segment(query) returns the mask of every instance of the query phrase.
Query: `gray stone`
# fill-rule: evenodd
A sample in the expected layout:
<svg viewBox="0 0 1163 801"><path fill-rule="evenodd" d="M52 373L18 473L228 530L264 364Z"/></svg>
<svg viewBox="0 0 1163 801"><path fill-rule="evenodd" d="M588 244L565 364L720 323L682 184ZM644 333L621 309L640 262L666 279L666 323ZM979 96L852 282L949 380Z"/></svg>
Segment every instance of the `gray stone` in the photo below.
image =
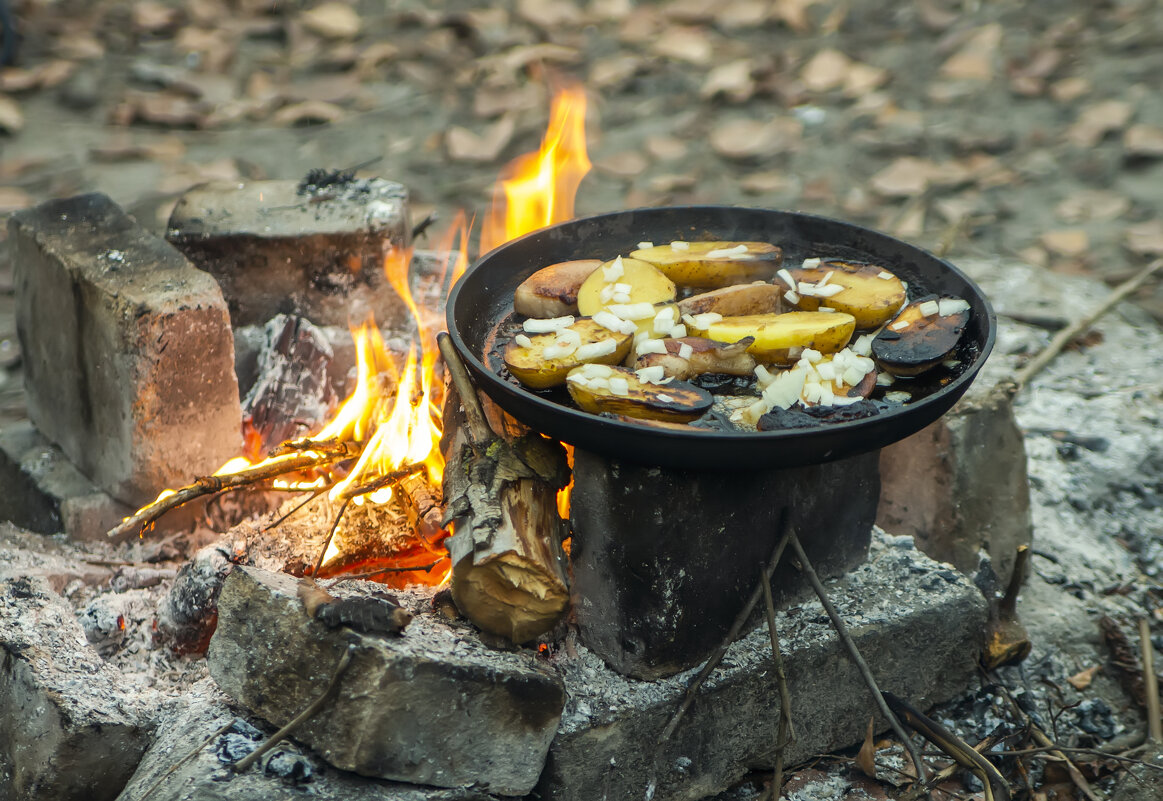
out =
<svg viewBox="0 0 1163 801"><path fill-rule="evenodd" d="M565 678L568 702L538 790L543 799L590 801L595 798L641 801L652 776L657 779L656 799L694 800L723 791L750 770L770 767L778 699L767 631L761 627L733 644L701 690L671 740L656 754L657 741L694 671L652 682L633 681L610 672L596 655L583 648L577 658L559 658L558 666ZM827 582L829 593L882 689L898 694L922 709L962 692L976 673L976 656L982 644L986 614L984 598L964 576L916 552L911 539L875 532L869 561L844 577ZM845 654L816 599L778 612L777 623L786 665L798 740L786 750L786 764L795 764L816 754L859 743L875 705L858 673Z"/></svg>
<svg viewBox="0 0 1163 801"><path fill-rule="evenodd" d="M235 773L228 764L246 755L273 732L261 728L263 722L236 714L227 704L228 700L209 679L198 682L164 713L157 728L158 735L117 801L141 801L149 791L149 801L264 801L302 796L320 801L494 801L495 797L473 789L444 789L377 780L334 769L310 753L285 740L244 773Z"/></svg>
<svg viewBox="0 0 1163 801"><path fill-rule="evenodd" d="M115 798L133 772L148 743L149 735L139 711L128 704L120 674L104 664L89 645L71 607L52 591L44 577L0 579L0 798L16 801L98 801Z"/></svg>
<svg viewBox="0 0 1163 801"><path fill-rule="evenodd" d="M403 253L410 243L411 225L407 188L379 178L353 180L328 186L303 188L295 181L261 181L246 183L212 183L190 189L179 201L169 219L167 238L200 267L215 276L223 288L234 326L260 325L280 313L300 314L318 325L345 326L349 321L360 322L368 312L374 312L381 326L395 327L408 313L384 275L385 260L391 253Z"/></svg>
<svg viewBox="0 0 1163 801"><path fill-rule="evenodd" d="M239 566L228 577L218 603L219 621L208 654L210 672L221 688L236 701L275 725L283 725L322 692L349 643L357 649L334 700L294 735L336 767L371 776L446 787L472 786L502 795L523 795L536 784L565 701L560 679L520 654L490 651L470 632L450 629L432 610L410 609L416 616L399 638L360 634L345 628L330 629L308 616L297 596L297 580L287 575ZM353 582L352 592L367 591L365 582Z"/></svg>
<svg viewBox="0 0 1163 801"><path fill-rule="evenodd" d="M1033 531L1024 439L1014 415L1015 385L1003 380L995 384L987 374L946 415L921 431L882 450L880 464L882 486L876 524L893 533L913 536L919 548L931 557L945 561L970 574L978 569L982 550L988 554L1003 584L1009 580L1018 546L1031 544Z"/></svg>
<svg viewBox="0 0 1163 801"><path fill-rule="evenodd" d="M23 354L29 417L99 487L126 504L139 505L153 499L162 488L187 483L193 476L208 474L237 453L240 445L240 406L233 366L233 344L225 303L213 278L191 266L175 249L143 229L103 194L91 194L53 201L13 215L9 224L18 301L17 323Z"/></svg>
<svg viewBox="0 0 1163 801"><path fill-rule="evenodd" d="M21 527L45 534L64 533L74 540L103 540L107 531L132 512L132 508L115 500L99 489L70 462L58 448L48 441L26 420L9 425L0 434L0 483L8 490L0 495L0 519L6 519Z"/></svg>

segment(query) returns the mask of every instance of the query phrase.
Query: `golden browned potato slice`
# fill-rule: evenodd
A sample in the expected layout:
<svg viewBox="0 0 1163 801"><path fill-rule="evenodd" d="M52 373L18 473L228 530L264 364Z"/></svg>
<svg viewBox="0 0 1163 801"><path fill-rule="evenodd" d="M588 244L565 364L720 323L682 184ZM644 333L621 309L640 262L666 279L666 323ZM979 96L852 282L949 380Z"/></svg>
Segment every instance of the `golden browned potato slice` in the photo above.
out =
<svg viewBox="0 0 1163 801"><path fill-rule="evenodd" d="M694 420L706 413L713 406L713 398L709 392L685 382L675 380L664 384L644 383L634 371L620 367L602 368L598 366L585 366L571 371L566 383L570 395L581 409L596 414L605 412L637 418L683 422Z"/></svg>
<svg viewBox="0 0 1163 801"><path fill-rule="evenodd" d="M604 263L585 280L579 290L577 299L579 314L590 316L613 304L659 303L673 301L676 296L675 284L656 268L646 262L627 257ZM607 277L617 272L616 262L621 264L621 274L614 278ZM621 286L627 288L624 293L617 291Z"/></svg>
<svg viewBox="0 0 1163 801"><path fill-rule="evenodd" d="M678 302L679 309L682 314L696 315L707 313L717 313L727 317L781 312L781 298L784 288L773 284L760 281L755 283L732 285L691 296Z"/></svg>
<svg viewBox="0 0 1163 801"><path fill-rule="evenodd" d="M795 305L801 310L814 311L823 306L852 315L856 319L856 330L869 330L878 328L894 316L907 299L906 290L899 278L878 266L830 259L813 268L789 268L789 272L800 287L797 291L799 299ZM827 276L829 281L818 289L819 295L810 294L815 286ZM843 287L838 293L830 286Z"/></svg>
<svg viewBox="0 0 1163 801"><path fill-rule="evenodd" d="M756 358L746 351L752 342L748 337L729 345L702 337L684 337L676 339L664 339L659 343L666 351L662 353L646 353L639 355L634 365L636 369L662 367L664 375L682 380L708 373L718 373L740 376L752 376L757 363Z"/></svg>
<svg viewBox="0 0 1163 801"><path fill-rule="evenodd" d="M632 343L632 335L608 330L590 319L583 318L576 321L566 329L576 333L580 344L568 353L546 357L546 348L567 347L572 343L561 333L526 335L531 345L525 346L518 343L515 337L505 348L503 359L511 374L523 384L534 389L543 389L563 384L569 371L585 363L610 364L621 362L629 351ZM613 351L586 358L584 347L608 341L613 341Z"/></svg>
<svg viewBox="0 0 1163 801"><path fill-rule="evenodd" d="M514 309L517 313L534 318L553 318L578 313L577 302L578 292L585 279L602 264L597 258L556 263L537 271L518 286L514 295Z"/></svg>
<svg viewBox="0 0 1163 801"><path fill-rule="evenodd" d="M630 256L653 264L677 284L688 287L711 289L760 280L765 281L771 279L782 264L782 250L768 243L755 242L715 241L711 242L679 242L633 251Z"/></svg>
<svg viewBox="0 0 1163 801"><path fill-rule="evenodd" d="M754 341L748 350L761 363L792 364L804 348L811 348L825 354L839 351L847 345L855 329L855 317L839 312L790 312L782 314L755 315L726 318L709 326L705 334L707 338L722 342L736 342L745 337L754 337Z"/></svg>
<svg viewBox="0 0 1163 801"><path fill-rule="evenodd" d="M872 343L872 355L886 371L899 376L915 376L927 371L945 359L956 346L969 319L968 303L958 298L930 296L912 302L876 336Z"/></svg>

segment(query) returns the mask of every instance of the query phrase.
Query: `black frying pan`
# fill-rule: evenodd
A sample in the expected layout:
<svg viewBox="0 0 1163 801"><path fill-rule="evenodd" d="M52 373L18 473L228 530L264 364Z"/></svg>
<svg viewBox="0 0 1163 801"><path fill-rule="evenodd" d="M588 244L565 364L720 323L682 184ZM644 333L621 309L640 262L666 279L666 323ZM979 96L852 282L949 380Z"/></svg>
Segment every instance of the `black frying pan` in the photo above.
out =
<svg viewBox="0 0 1163 801"><path fill-rule="evenodd" d="M995 313L979 288L954 266L918 248L878 232L836 220L776 210L715 206L635 209L578 219L534 232L495 249L478 260L453 288L446 308L450 338L482 390L511 415L539 432L591 451L644 464L693 469L737 469L794 467L825 462L881 448L920 430L946 412L969 387L995 343ZM536 270L559 261L583 258L611 259L635 249L641 240L660 244L680 239L694 241L711 239L766 241L783 247L786 264L795 265L807 257L838 257L877 263L909 282L909 297L932 293L963 297L972 305L971 317L958 352L964 364L948 383L922 398L863 419L804 428L764 432L740 432L664 429L598 417L528 390L503 375L496 333L513 319L512 299L515 288Z"/></svg>

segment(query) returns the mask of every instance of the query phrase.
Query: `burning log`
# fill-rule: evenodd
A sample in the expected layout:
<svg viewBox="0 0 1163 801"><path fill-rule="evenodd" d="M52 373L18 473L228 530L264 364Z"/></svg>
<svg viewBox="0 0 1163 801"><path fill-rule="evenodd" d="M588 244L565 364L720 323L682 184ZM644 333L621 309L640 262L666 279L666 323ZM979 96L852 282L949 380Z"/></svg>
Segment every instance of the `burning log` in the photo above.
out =
<svg viewBox="0 0 1163 801"><path fill-rule="evenodd" d="M445 400L445 453L448 464L444 474L445 523L454 523L453 536L446 542L453 564L451 592L458 609L480 628L521 644L551 629L565 613L568 603L566 559L561 545L566 525L557 512L556 494L568 481L568 469L563 448L532 432L511 441L497 435L487 421L478 396L446 333L439 336L439 345L453 380Z"/></svg>

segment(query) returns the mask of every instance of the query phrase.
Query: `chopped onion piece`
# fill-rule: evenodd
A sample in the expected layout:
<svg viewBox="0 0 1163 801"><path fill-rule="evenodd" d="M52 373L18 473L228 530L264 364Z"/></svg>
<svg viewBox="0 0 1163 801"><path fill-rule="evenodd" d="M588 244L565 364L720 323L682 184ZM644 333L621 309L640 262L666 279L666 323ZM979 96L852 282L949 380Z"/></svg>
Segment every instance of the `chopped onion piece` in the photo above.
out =
<svg viewBox="0 0 1163 801"><path fill-rule="evenodd" d="M800 346L795 346L788 349L788 359L799 359L802 352L803 352L804 348Z"/></svg>
<svg viewBox="0 0 1163 801"><path fill-rule="evenodd" d="M579 373L591 380L597 378L606 378L613 374L613 368L607 365L597 364L586 364L572 370L570 374Z"/></svg>
<svg viewBox="0 0 1163 801"><path fill-rule="evenodd" d="M656 312L653 304L645 302L639 303L625 304L621 303L608 306L607 310L621 319L635 321L654 317Z"/></svg>
<svg viewBox="0 0 1163 801"><path fill-rule="evenodd" d="M649 354L664 354L668 352L662 339L653 339L647 338L638 343L635 354L639 356Z"/></svg>
<svg viewBox="0 0 1163 801"><path fill-rule="evenodd" d="M764 388L774 380L775 377L764 365L758 364L754 369L757 381L761 389Z"/></svg>
<svg viewBox="0 0 1163 801"><path fill-rule="evenodd" d="M616 304L630 304L632 297L629 293L619 292L615 292L611 299Z"/></svg>
<svg viewBox="0 0 1163 801"><path fill-rule="evenodd" d="M809 258L803 260L802 267L805 269L814 269L818 267L821 263L821 259L817 257Z"/></svg>
<svg viewBox="0 0 1163 801"><path fill-rule="evenodd" d="M785 292L783 297L790 303L794 304L798 304L800 297L794 290L789 290Z"/></svg>
<svg viewBox="0 0 1163 801"><path fill-rule="evenodd" d="M827 272L821 280L817 282L817 287L822 287L828 284L833 275L835 271L833 270Z"/></svg>
<svg viewBox="0 0 1163 801"><path fill-rule="evenodd" d="M672 250L676 250L685 251L690 249L690 243L685 241L673 241L669 244Z"/></svg>
<svg viewBox="0 0 1163 801"><path fill-rule="evenodd" d="M649 241L638 242L638 249L649 249L654 247L654 243Z"/></svg>
<svg viewBox="0 0 1163 801"><path fill-rule="evenodd" d="M833 405L835 395L830 384L820 384L821 392L821 397L819 403L822 405Z"/></svg>
<svg viewBox="0 0 1163 801"><path fill-rule="evenodd" d="M815 284L801 281L798 285L798 293L802 296L815 296L816 292L815 293L816 288Z"/></svg>
<svg viewBox="0 0 1163 801"><path fill-rule="evenodd" d="M876 386L883 387L891 386L895 383L895 379L892 374L885 372L877 374Z"/></svg>
<svg viewBox="0 0 1163 801"><path fill-rule="evenodd" d="M805 384L802 394L802 398L808 403L815 403L819 402L822 396L821 386L819 382L810 382Z"/></svg>
<svg viewBox="0 0 1163 801"><path fill-rule="evenodd" d="M837 377L836 366L833 362L824 362L815 367L816 371L821 379L829 381L833 380Z"/></svg>
<svg viewBox="0 0 1163 801"><path fill-rule="evenodd" d="M580 349L575 345L566 345L555 344L544 347L542 353L545 359L551 360L565 357Z"/></svg>
<svg viewBox="0 0 1163 801"><path fill-rule="evenodd" d="M863 398L856 396L833 396L832 405L845 406L860 402Z"/></svg>
<svg viewBox="0 0 1163 801"><path fill-rule="evenodd" d="M617 350L617 342L612 338L607 338L597 342L586 344L576 349L575 356L579 361L584 361L612 354Z"/></svg>
<svg viewBox="0 0 1163 801"><path fill-rule="evenodd" d="M654 317L653 326L653 330L657 333L666 334L675 326L675 307L669 306L659 311Z"/></svg>
<svg viewBox="0 0 1163 801"><path fill-rule="evenodd" d="M867 371L863 371L856 367L848 367L843 373L841 377L844 383L850 386L856 386L862 381L867 373Z"/></svg>
<svg viewBox="0 0 1163 801"><path fill-rule="evenodd" d="M689 359L693 354L693 349L688 343L681 343L678 352L678 356L683 359Z"/></svg>
<svg viewBox="0 0 1163 801"><path fill-rule="evenodd" d="M687 329L685 325L680 324L671 328L668 333L671 338L677 339L682 338L687 336Z"/></svg>
<svg viewBox="0 0 1163 801"><path fill-rule="evenodd" d="M599 292L599 302L604 305L610 302L615 292L614 285L608 284L603 286Z"/></svg>
<svg viewBox="0 0 1163 801"><path fill-rule="evenodd" d="M895 331L898 331L908 327L910 323L906 320L902 320L894 322L890 326L890 328Z"/></svg>
<svg viewBox="0 0 1163 801"><path fill-rule="evenodd" d="M634 372L641 382L657 384L665 377L665 372L662 365L656 365L639 369Z"/></svg>
<svg viewBox="0 0 1163 801"><path fill-rule="evenodd" d="M837 311L837 310L831 307L821 305L817 310L818 312L825 313L833 313Z"/></svg>
<svg viewBox="0 0 1163 801"><path fill-rule="evenodd" d="M674 402L674 398L666 393L657 393L656 396L657 399L664 402Z"/></svg>
<svg viewBox="0 0 1163 801"><path fill-rule="evenodd" d="M612 394L620 396L625 396L629 394L629 385L627 379L622 377L611 377L609 380L609 390Z"/></svg>
<svg viewBox="0 0 1163 801"><path fill-rule="evenodd" d="M686 321L690 326L700 330L704 330L714 323L719 322L723 319L723 315L716 312L707 312L702 314L694 315L690 321Z"/></svg>
<svg viewBox="0 0 1163 801"><path fill-rule="evenodd" d="M544 319L531 318L524 321L522 325L523 330L527 333L538 334L556 332L573 324L576 319L571 315L561 317Z"/></svg>
<svg viewBox="0 0 1163 801"><path fill-rule="evenodd" d="M609 389L609 383L610 379L602 377L590 379L589 386L592 389Z"/></svg>
<svg viewBox="0 0 1163 801"><path fill-rule="evenodd" d="M629 321L623 320L610 312L606 310L601 310L592 316L593 321L606 329L620 333L627 334L632 334L636 332L637 328L635 324Z"/></svg>
<svg viewBox="0 0 1163 801"><path fill-rule="evenodd" d="M963 311L967 311L971 308L969 303L963 299L957 298L943 298L938 300L938 313L941 317L959 313Z"/></svg>
<svg viewBox="0 0 1163 801"><path fill-rule="evenodd" d="M826 286L819 284L818 283L814 289L814 293L817 297L828 298L845 291L846 287L838 284L830 284Z"/></svg>
<svg viewBox="0 0 1163 801"><path fill-rule="evenodd" d="M624 275L624 266L620 255L608 266L603 268L603 278L608 283L614 282Z"/></svg>
<svg viewBox="0 0 1163 801"><path fill-rule="evenodd" d="M947 359L941 362L941 365L947 369L954 369L960 366L961 362L959 360L950 358L952 359Z"/></svg>
<svg viewBox="0 0 1163 801"><path fill-rule="evenodd" d="M894 403L905 403L912 399L912 393L905 391L895 391L885 393L884 398L887 401Z"/></svg>
<svg viewBox="0 0 1163 801"><path fill-rule="evenodd" d="M762 398L747 407L738 413L738 418L743 421L753 426L756 425L761 417L773 409L772 405Z"/></svg>
<svg viewBox="0 0 1163 801"><path fill-rule="evenodd" d="M567 328L559 331L556 338L556 344L561 345L572 345L576 347L581 345L581 336L579 332L571 328Z"/></svg>
<svg viewBox="0 0 1163 801"><path fill-rule="evenodd" d="M920 314L926 317L938 314L940 308L938 301L930 300L921 303L918 307Z"/></svg>
<svg viewBox="0 0 1163 801"><path fill-rule="evenodd" d="M514 337L514 341L518 346L527 348L532 347L532 343L528 336L524 334L518 334Z"/></svg>
<svg viewBox="0 0 1163 801"><path fill-rule="evenodd" d="M706 258L714 259L721 258L730 258L744 256L748 255L748 248L746 244L740 244L730 248L725 248L713 249L706 254Z"/></svg>
<svg viewBox="0 0 1163 801"><path fill-rule="evenodd" d="M581 386L587 386L590 384L590 380L580 371L575 369L567 375L567 381Z"/></svg>
<svg viewBox="0 0 1163 801"><path fill-rule="evenodd" d="M819 351L811 348L803 348L799 357L813 364L819 361L823 358L823 354Z"/></svg>
<svg viewBox="0 0 1163 801"><path fill-rule="evenodd" d="M875 334L864 334L859 336L856 340L850 347L853 353L868 357L871 353L872 342L875 338Z"/></svg>
<svg viewBox="0 0 1163 801"><path fill-rule="evenodd" d="M781 268L777 273L780 279L793 291L797 288L796 282L790 272L785 268Z"/></svg>
<svg viewBox="0 0 1163 801"><path fill-rule="evenodd" d="M890 280L895 277L891 272L885 271L880 271L877 276L879 279L886 280Z"/></svg>

